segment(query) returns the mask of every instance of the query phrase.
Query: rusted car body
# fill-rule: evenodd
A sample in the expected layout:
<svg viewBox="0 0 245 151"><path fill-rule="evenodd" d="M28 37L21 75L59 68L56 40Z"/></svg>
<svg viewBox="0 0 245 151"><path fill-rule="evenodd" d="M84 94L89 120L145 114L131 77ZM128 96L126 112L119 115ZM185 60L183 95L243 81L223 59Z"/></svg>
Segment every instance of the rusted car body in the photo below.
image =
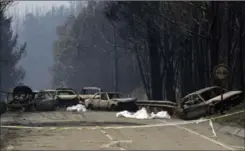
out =
<svg viewBox="0 0 245 151"><path fill-rule="evenodd" d="M128 110L133 111L137 110L136 100L138 99L134 98L127 98L123 97L121 93L113 92L97 92L92 98L88 99L85 100L85 104L86 108L91 109L109 110L113 111L118 110Z"/></svg>
<svg viewBox="0 0 245 151"><path fill-rule="evenodd" d="M188 120L189 119L196 119L205 116L214 114L219 112L222 113L230 108L239 104L243 101L242 95L242 91L228 91L219 87L215 86L211 87L208 87L194 92L185 96L182 100L178 105L177 110L177 114L180 118Z"/></svg>
<svg viewBox="0 0 245 151"><path fill-rule="evenodd" d="M98 87L84 87L79 95L80 98L84 101L85 100L93 97L95 93L102 92L102 89Z"/></svg>

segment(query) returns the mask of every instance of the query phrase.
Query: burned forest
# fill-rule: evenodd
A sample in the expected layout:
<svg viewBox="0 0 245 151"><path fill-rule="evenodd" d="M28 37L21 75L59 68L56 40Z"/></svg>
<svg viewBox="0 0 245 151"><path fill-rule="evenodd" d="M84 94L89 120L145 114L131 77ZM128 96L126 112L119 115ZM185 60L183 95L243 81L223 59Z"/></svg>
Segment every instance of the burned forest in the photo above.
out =
<svg viewBox="0 0 245 151"><path fill-rule="evenodd" d="M213 73L214 67L221 63L227 65L229 70L229 75L223 86L228 89L240 89L244 90L244 55L243 51L244 47L244 2L166 2L162 1L152 2L97 2L89 1L87 6L83 8L77 16L71 15L63 25L57 27L57 32L59 39L55 41L53 50L55 63L54 70L53 85L65 85L69 87L79 88L83 85L91 85L100 86L105 89L110 90L145 94L149 100L169 100L173 101L178 100L178 98L201 88L214 85L221 85L220 82L213 78Z"/></svg>
<svg viewBox="0 0 245 151"><path fill-rule="evenodd" d="M5 85L9 88L24 82L38 88L55 87L70 87L80 91L83 86L98 86L107 91L119 91L137 96L142 99L175 101L189 93L208 86L218 85L230 89L237 89L244 90L244 47L244 2L172 2L168 1L144 2L103 2L95 1L83 2L71 2L68 7L55 8L43 14L37 9L32 13L26 13L19 36L11 31L10 25L12 21L4 15L5 9L8 4L1 1L1 37L9 37L1 40L1 86ZM229 70L228 77L222 84L213 77L213 69L220 64L226 64ZM23 60L26 55L27 59L18 65L19 60ZM6 59L12 58L10 62L6 63ZM35 80L40 76L42 80Z"/></svg>

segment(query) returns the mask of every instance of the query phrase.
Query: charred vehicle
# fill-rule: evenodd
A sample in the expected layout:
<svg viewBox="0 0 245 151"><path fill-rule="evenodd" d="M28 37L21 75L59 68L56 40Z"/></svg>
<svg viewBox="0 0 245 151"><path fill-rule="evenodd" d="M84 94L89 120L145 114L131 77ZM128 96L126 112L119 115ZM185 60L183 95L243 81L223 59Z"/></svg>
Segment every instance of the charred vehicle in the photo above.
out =
<svg viewBox="0 0 245 151"><path fill-rule="evenodd" d="M98 87L84 87L79 95L79 96L83 102L85 100L93 97L95 93L102 92L102 89Z"/></svg>
<svg viewBox="0 0 245 151"><path fill-rule="evenodd" d="M242 96L242 91L228 91L219 87L215 86L211 87L208 87L189 94L182 99L178 105L177 109L177 113L180 118L188 120L189 119L194 119L209 115L211 115L217 113L221 113L223 114L225 110L229 110L228 109L241 103L243 99Z"/></svg>
<svg viewBox="0 0 245 151"><path fill-rule="evenodd" d="M14 88L13 93L9 93L7 99L7 109L9 110L24 109L25 111L29 111L33 109L34 109L35 103L34 98L36 93L33 92L32 89L27 86L18 86Z"/></svg>
<svg viewBox="0 0 245 151"><path fill-rule="evenodd" d="M118 110L126 110L133 111L137 110L137 106L136 103L137 99L135 98L127 98L123 97L121 93L113 92L97 92L92 98L88 99L85 100L85 104L86 108L91 109L109 110L113 111Z"/></svg>
<svg viewBox="0 0 245 151"><path fill-rule="evenodd" d="M35 96L35 103L36 101L35 106L36 110L48 110L52 111L57 109L56 108L58 105L58 101L54 99L56 91L57 90L42 90L36 95Z"/></svg>
<svg viewBox="0 0 245 151"><path fill-rule="evenodd" d="M57 106L60 107L66 107L76 105L80 103L80 99L79 95L76 94L76 91L70 88L58 88L58 90L57 88L54 96L54 99L57 100Z"/></svg>

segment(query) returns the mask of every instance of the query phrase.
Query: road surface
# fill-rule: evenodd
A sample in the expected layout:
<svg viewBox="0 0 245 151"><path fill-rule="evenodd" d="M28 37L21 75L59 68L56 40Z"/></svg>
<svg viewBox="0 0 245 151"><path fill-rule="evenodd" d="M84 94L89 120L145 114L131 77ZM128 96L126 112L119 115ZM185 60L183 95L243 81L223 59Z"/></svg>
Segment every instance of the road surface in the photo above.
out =
<svg viewBox="0 0 245 151"><path fill-rule="evenodd" d="M23 125L29 127L38 126L43 127L42 129L28 128L27 129L21 128L1 128L2 134L5 138L4 149L13 150L11 149L20 150L169 150L237 150L241 150L244 146L244 140L240 138L217 132L217 137L213 137L213 134L208 122L196 124L181 125L173 126L163 126L164 124L171 123L182 122L178 119L164 120L140 120L134 119L116 118L116 113L110 112L88 112L83 115L75 113L61 112L56 112L28 113L6 114L1 119L1 125ZM59 128L61 127L66 127L65 129Z"/></svg>

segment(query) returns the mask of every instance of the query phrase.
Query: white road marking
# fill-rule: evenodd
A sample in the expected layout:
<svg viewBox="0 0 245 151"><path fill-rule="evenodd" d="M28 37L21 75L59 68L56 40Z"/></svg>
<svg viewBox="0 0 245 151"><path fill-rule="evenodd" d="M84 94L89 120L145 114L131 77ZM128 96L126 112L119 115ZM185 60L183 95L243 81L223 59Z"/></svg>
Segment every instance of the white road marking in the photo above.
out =
<svg viewBox="0 0 245 151"><path fill-rule="evenodd" d="M188 132L196 135L200 137L213 143L217 145L221 146L226 149L231 150L236 150L234 148L230 147L225 144L218 141L210 138L197 132L187 128L177 125L173 125L173 126L182 130L184 130ZM167 122L162 120L162 122L167 123L169 122Z"/></svg>
<svg viewBox="0 0 245 151"><path fill-rule="evenodd" d="M132 140L122 140L118 141L113 141L107 144L102 145L101 148L108 148L114 146L112 145L116 145L122 143L132 143ZM122 150L127 150L121 147L119 147L121 151Z"/></svg>
<svg viewBox="0 0 245 151"><path fill-rule="evenodd" d="M14 146L10 145L6 147L6 150L13 150L14 148Z"/></svg>
<svg viewBox="0 0 245 151"><path fill-rule="evenodd" d="M108 148L112 146L112 145L116 145L122 143L132 143L132 140L123 140L115 141L115 139L104 130L103 129L99 129L101 133L102 132L110 141L113 141L108 144L102 145L101 148ZM122 147L120 145L118 146L120 150L126 150L126 149Z"/></svg>
<svg viewBox="0 0 245 151"><path fill-rule="evenodd" d="M241 149L245 150L245 147L241 146L231 146L231 147L239 149Z"/></svg>
<svg viewBox="0 0 245 151"><path fill-rule="evenodd" d="M71 127L65 127L62 129L66 130L71 129Z"/></svg>
<svg viewBox="0 0 245 151"><path fill-rule="evenodd" d="M114 140L112 136L110 135L105 131L100 129L101 132L111 141L113 141Z"/></svg>

